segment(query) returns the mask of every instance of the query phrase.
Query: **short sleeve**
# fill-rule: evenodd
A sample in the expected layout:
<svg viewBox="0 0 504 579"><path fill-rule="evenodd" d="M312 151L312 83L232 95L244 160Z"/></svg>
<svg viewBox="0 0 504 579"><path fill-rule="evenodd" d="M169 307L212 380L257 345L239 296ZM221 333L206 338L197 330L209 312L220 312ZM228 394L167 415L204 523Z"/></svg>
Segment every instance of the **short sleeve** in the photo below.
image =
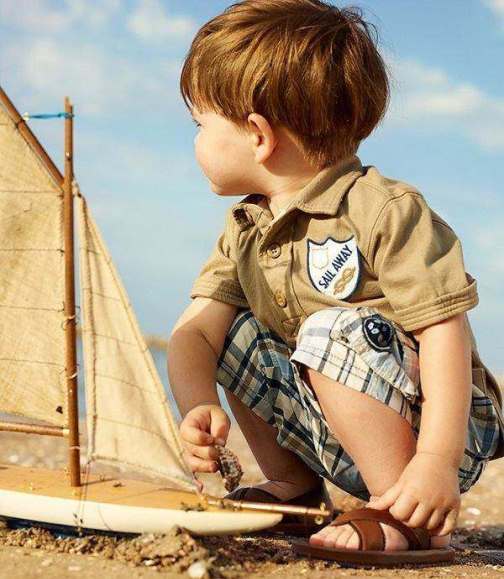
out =
<svg viewBox="0 0 504 579"><path fill-rule="evenodd" d="M234 238L230 211L228 210L226 217L226 222L224 230L218 238L209 257L203 266L193 284L190 293L191 299L198 297L206 297L240 307L245 308L249 307L238 278L234 245Z"/></svg>
<svg viewBox="0 0 504 579"><path fill-rule="evenodd" d="M407 193L399 197L387 201L376 221L371 238L369 258L381 288L404 329L410 331L430 325L475 307L478 303L477 283L465 270L461 242L449 225L430 209L422 195L415 193Z"/></svg>

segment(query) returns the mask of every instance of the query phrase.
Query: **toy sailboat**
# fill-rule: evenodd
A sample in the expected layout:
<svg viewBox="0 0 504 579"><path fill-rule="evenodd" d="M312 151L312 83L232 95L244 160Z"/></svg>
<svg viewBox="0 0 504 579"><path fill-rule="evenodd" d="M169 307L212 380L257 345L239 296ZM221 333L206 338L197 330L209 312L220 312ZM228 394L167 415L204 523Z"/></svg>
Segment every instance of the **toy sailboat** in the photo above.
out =
<svg viewBox="0 0 504 579"><path fill-rule="evenodd" d="M194 475L184 461L182 444L162 384L117 271L83 195L76 186L73 173L73 105L65 98L65 134L64 177L60 172L0 86L0 414L0 430L68 438L69 466L63 471L0 464L0 517L10 521L22 521L67 527L127 533L165 532L176 524L196 534L224 534L255 531L272 527L287 513L321 518L330 515L322 503L321 508L224 500L201 492ZM79 228L80 307L83 317L82 338L87 417L87 462L81 467L78 402L74 262L74 198ZM88 466L96 461L122 466L163 483L92 475Z"/></svg>

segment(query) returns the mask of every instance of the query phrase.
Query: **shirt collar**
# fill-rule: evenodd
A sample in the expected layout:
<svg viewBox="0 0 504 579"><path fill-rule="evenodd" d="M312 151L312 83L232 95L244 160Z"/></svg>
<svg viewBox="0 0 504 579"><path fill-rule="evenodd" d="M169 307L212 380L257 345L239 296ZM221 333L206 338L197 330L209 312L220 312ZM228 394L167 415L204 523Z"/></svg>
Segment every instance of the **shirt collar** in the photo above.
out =
<svg viewBox="0 0 504 579"><path fill-rule="evenodd" d="M358 155L352 155L335 164L329 166L323 169L309 182L299 192L289 204L285 211L278 219L282 219L289 213L295 209L308 213L320 213L335 216L344 195L355 181L363 174L363 167ZM265 209L257 204L264 195L253 193L245 197L240 201L232 206L232 215L242 229L257 223Z"/></svg>

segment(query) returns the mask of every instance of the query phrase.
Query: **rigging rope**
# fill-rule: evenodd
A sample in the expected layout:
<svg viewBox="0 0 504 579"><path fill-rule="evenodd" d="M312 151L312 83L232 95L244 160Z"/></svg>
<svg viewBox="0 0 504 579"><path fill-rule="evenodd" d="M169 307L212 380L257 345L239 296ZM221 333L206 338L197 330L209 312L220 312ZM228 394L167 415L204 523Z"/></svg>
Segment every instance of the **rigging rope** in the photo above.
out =
<svg viewBox="0 0 504 579"><path fill-rule="evenodd" d="M71 118L75 116L73 113L59 112L60 113L35 114L23 113L22 118L26 120L33 119L39 119L62 118Z"/></svg>

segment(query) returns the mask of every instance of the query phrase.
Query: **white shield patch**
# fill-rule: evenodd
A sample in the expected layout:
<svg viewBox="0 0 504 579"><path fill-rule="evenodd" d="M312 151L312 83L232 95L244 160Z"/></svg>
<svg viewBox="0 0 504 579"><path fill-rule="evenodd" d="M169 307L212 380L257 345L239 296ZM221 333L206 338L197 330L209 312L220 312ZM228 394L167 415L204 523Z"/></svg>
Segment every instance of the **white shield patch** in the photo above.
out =
<svg viewBox="0 0 504 579"><path fill-rule="evenodd" d="M323 244L307 239L307 256L309 276L312 284L317 290L341 300L349 297L357 287L360 275L359 252L354 235L347 240L338 242L329 236Z"/></svg>

